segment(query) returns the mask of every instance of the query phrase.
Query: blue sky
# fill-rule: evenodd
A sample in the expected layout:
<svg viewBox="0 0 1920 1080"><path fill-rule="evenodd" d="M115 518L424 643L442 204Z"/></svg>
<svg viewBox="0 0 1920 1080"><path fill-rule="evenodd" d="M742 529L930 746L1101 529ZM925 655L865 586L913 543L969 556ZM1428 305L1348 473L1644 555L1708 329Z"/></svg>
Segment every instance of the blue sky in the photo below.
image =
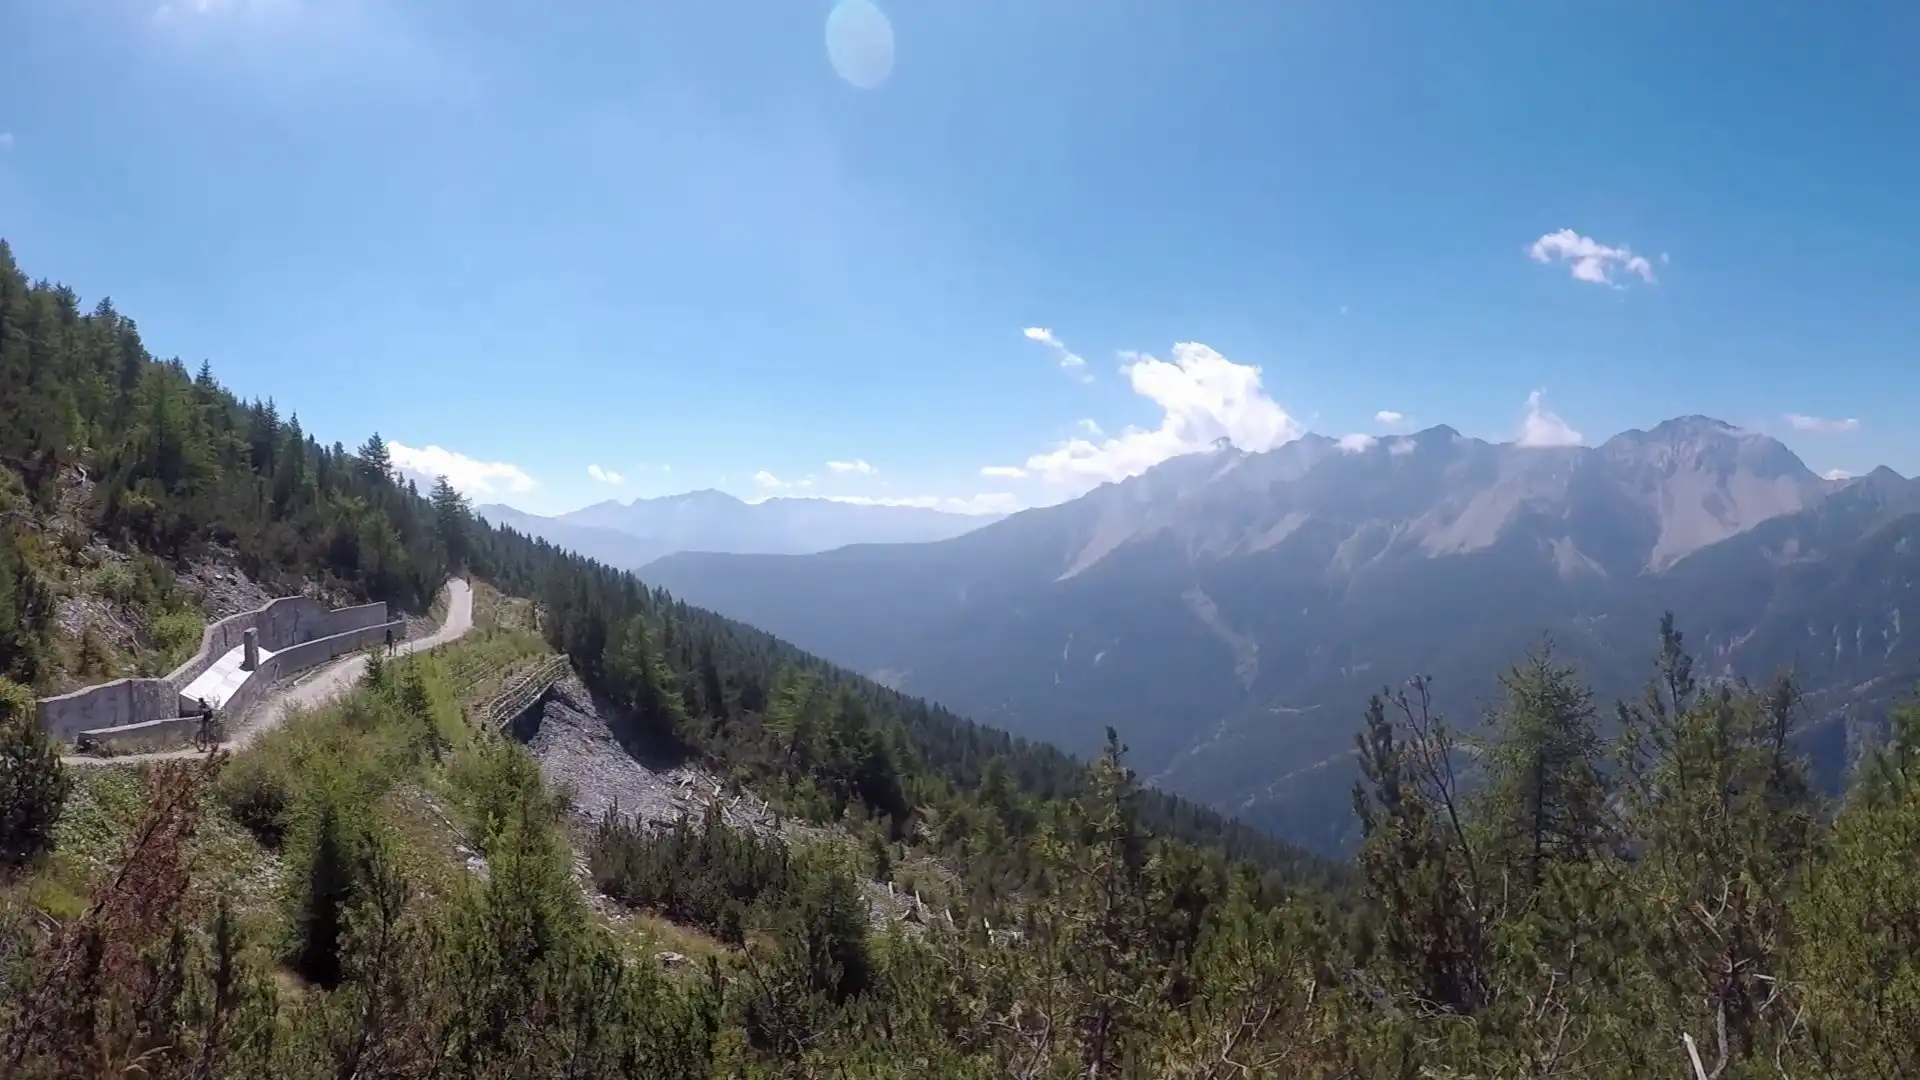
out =
<svg viewBox="0 0 1920 1080"><path fill-rule="evenodd" d="M1223 434L1259 449L1304 428L1341 436L1443 422L1480 437L1587 440L1695 411L1779 434L1817 469L1920 471L1920 270L1920 5L1557 0L1440 4L1323 0L880 0L883 13L794 0L526 4L478 0L0 0L0 228L29 272L114 298L159 354L206 360L240 393L274 398L321 437L354 443L376 429L475 492L537 511L701 487L996 508L1053 501Z"/></svg>

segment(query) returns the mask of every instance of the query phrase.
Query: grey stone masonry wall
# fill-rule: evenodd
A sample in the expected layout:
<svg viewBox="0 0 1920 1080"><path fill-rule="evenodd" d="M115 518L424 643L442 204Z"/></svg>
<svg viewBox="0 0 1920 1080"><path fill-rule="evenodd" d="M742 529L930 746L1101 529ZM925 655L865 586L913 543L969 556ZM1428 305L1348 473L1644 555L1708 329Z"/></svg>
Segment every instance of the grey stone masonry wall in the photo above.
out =
<svg viewBox="0 0 1920 1080"><path fill-rule="evenodd" d="M184 688L219 657L241 645L246 629L257 629L260 647L274 652L295 644L389 622L387 604L380 602L333 610L307 596L278 598L259 609L238 613L207 626L199 652L166 677L177 687Z"/></svg>
<svg viewBox="0 0 1920 1080"><path fill-rule="evenodd" d="M243 719L278 682L347 654L384 643L386 630L392 627L396 641L406 638L405 622L395 621L369 626L290 646L262 659L260 665L227 702L222 712L230 725Z"/></svg>
<svg viewBox="0 0 1920 1080"><path fill-rule="evenodd" d="M307 596L278 598L260 608L221 619L205 628L200 651L162 679L140 678L119 680L39 700L37 714L41 725L57 739L73 741L80 733L180 717L185 707L178 694L218 658L242 643L247 630L256 630L260 648L276 654L261 663L272 672L255 672L224 710L237 718L277 679L310 666L383 640L389 626L399 641L408 637L405 621L391 620L384 601L333 610Z"/></svg>
<svg viewBox="0 0 1920 1080"><path fill-rule="evenodd" d="M84 730L119 726L140 721L177 716L181 710L180 698L175 686L165 679L134 678L119 680L40 700L37 711L39 722L55 739L73 741Z"/></svg>
<svg viewBox="0 0 1920 1080"><path fill-rule="evenodd" d="M147 721L104 729L81 731L76 741L118 753L133 753L171 749L195 739L201 719L198 715Z"/></svg>
<svg viewBox="0 0 1920 1080"><path fill-rule="evenodd" d="M227 735L280 681L350 653L384 644L387 629L393 629L396 641L406 638L406 626L402 619L364 627L298 644L264 657L256 669L228 700L220 711ZM107 709L113 719L131 714L136 719L104 723L82 722L93 713L62 717L72 730L54 735L76 742L83 736L94 746L121 753L158 749L182 744L193 737L199 720L198 715L160 717ZM192 712L188 704L175 696L178 714ZM118 685L108 684L69 696L80 697ZM172 688L162 680L122 680L157 684L170 693ZM48 724L47 701L42 701L41 723Z"/></svg>

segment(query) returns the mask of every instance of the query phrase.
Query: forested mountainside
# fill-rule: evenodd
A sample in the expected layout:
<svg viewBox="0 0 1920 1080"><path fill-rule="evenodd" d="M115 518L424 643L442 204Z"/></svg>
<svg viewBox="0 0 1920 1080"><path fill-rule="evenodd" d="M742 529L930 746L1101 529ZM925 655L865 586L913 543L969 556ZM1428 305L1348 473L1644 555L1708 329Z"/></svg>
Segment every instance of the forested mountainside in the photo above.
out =
<svg viewBox="0 0 1920 1080"><path fill-rule="evenodd" d="M0 249L0 450L7 464L0 591L0 911L0 1074L32 1078L535 1077L1189 1080L1685 1076L1696 1053L1705 1076L1912 1076L1920 1067L1920 977L1906 929L1920 922L1920 713L1905 713L1845 804L1824 804L1793 749L1802 703L1790 680L1754 689L1700 679L1672 623L1651 627L1650 689L1612 713L1625 737L1609 748L1597 730L1606 707L1553 655L1526 657L1501 680L1492 725L1468 739L1429 710L1425 683L1365 703L1350 803L1365 839L1344 887L1287 886L1165 836L1217 840L1298 872L1314 868L1212 816L1140 790L1113 739L1089 768L899 695L551 547L477 525L453 491L426 500L394 482L375 438L351 454L142 350L132 324L104 303L83 316L71 291L27 284ZM543 599L544 631L634 721L759 785L791 812L867 835L870 859L803 856L710 819L658 833L612 817L586 840L592 876L609 899L715 933L707 959L682 969L630 952L580 895L561 811L524 750L467 724L433 658L375 665L355 696L231 758L152 768L124 842L74 898L59 875L107 817L103 766L79 783L37 727L23 681L49 680L76 650L49 618L98 535L143 554L132 604L175 615L168 561L216 545L260 576L420 604L450 567ZM946 859L963 886L954 930L869 927L858 897L905 850ZM210 855L242 844L285 872L262 910L260 878L216 879ZM428 779L452 801L407 821L432 835L395 828L392 805ZM436 827L470 839L486 872L431 859ZM1485 782L1466 793L1449 766L1470 748Z"/></svg>
<svg viewBox="0 0 1920 1080"><path fill-rule="evenodd" d="M196 552L225 551L252 577L290 592L310 583L419 612L456 566L545 605L546 632L596 688L634 705L663 731L730 769L780 771L789 781L843 801L855 789L903 821L908 806L937 805L1002 782L1037 799L1071 796L1084 780L1084 765L1047 746L1013 738L831 666L755 629L677 602L626 574L475 519L459 494L443 484L427 498L397 482L377 434L351 454L341 445L322 446L271 402L241 402L218 385L204 363L193 376L177 361L156 361L142 346L135 323L103 300L86 313L68 287L29 283L0 242L0 462L0 675L43 689L88 651L54 619L60 594L86 588L86 536L98 536L137 556L130 577L135 619L159 620L185 606L171 585L172 566ZM1150 827L1277 868L1301 861L1292 849L1189 802L1152 794L1143 812ZM777 756L757 745L759 719L782 694L806 705ZM962 829L964 807L950 818Z"/></svg>
<svg viewBox="0 0 1920 1080"><path fill-rule="evenodd" d="M1452 717L1475 717L1499 697L1494 674L1546 631L1607 698L1633 694L1652 652L1646 629L1670 608L1698 642L1704 674L1762 680L1791 668L1806 686L1810 719L1804 739L1823 789L1833 792L1882 732L1888 705L1920 684L1920 484L1885 469L1842 483L1819 478L1778 440L1695 415L1620 434L1597 447L1527 447L1470 439L1444 426L1356 445L1310 435L1258 455L1226 447L1170 460L1140 476L937 543L856 547L809 556L666 555L641 575L691 602L743 619L838 662L1012 732L1088 752L1110 723L1127 732L1139 769L1160 784L1323 851L1350 851L1358 836L1338 799L1349 779L1351 703L1416 671L1432 676L1437 705Z"/></svg>

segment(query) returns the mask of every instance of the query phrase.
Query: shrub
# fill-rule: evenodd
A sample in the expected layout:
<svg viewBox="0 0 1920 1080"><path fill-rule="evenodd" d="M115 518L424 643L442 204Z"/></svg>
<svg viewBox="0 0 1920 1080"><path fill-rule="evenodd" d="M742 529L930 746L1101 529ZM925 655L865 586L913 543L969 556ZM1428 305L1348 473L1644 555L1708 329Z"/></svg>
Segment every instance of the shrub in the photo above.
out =
<svg viewBox="0 0 1920 1080"><path fill-rule="evenodd" d="M17 868L51 846L52 834L71 788L71 781L37 718L34 699L25 688L0 677L0 865Z"/></svg>
<svg viewBox="0 0 1920 1080"><path fill-rule="evenodd" d="M342 973L342 945L346 935L348 911L358 897L375 843L369 810L348 790L335 782L314 786L302 801L289 850L290 877L287 898L291 935L287 957L294 968L311 981L330 988L338 984Z"/></svg>
<svg viewBox="0 0 1920 1080"><path fill-rule="evenodd" d="M217 783L216 792L236 821L266 844L278 848L284 841L288 825L287 815L294 796L289 778L276 759L257 752L237 756L225 766Z"/></svg>

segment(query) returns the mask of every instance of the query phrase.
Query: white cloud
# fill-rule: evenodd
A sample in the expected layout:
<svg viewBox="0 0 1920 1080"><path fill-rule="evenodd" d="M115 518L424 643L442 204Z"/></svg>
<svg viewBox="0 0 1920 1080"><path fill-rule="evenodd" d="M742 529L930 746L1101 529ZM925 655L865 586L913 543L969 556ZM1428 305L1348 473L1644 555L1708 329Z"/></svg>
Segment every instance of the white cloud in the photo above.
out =
<svg viewBox="0 0 1920 1080"><path fill-rule="evenodd" d="M1823 478L1832 481L1845 480L1853 478L1856 474L1851 471L1844 469L1834 468L1836 469L1830 469L1822 473Z"/></svg>
<svg viewBox="0 0 1920 1080"><path fill-rule="evenodd" d="M1009 514L1022 509L1019 500L1011 493L995 492L977 494L965 497L921 496L887 497L847 496L827 496L829 500L855 505L913 507L970 515L990 515Z"/></svg>
<svg viewBox="0 0 1920 1080"><path fill-rule="evenodd" d="M537 485L533 478L519 467L508 463L481 461L438 446L415 448L391 440L386 443L394 466L430 477L446 476L454 488L465 494L523 493L534 489Z"/></svg>
<svg viewBox="0 0 1920 1080"><path fill-rule="evenodd" d="M1378 440L1372 435L1361 433L1344 435L1337 440L1337 445L1342 451L1350 453L1359 453L1364 452L1372 448Z"/></svg>
<svg viewBox="0 0 1920 1080"><path fill-rule="evenodd" d="M1091 437L1099 437L1105 434L1101 426L1091 418L1083 418L1076 422L1076 427L1085 434Z"/></svg>
<svg viewBox="0 0 1920 1080"><path fill-rule="evenodd" d="M1615 275L1620 273L1637 275L1648 284L1656 282L1651 263L1645 258L1634 254L1627 246L1607 246L1567 228L1541 236L1527 250L1532 259L1543 264L1558 260L1569 264L1572 277L1579 281L1621 287ZM1664 265L1667 260L1664 255L1660 257Z"/></svg>
<svg viewBox="0 0 1920 1080"><path fill-rule="evenodd" d="M1800 414L1786 414L1785 419L1790 426L1796 430L1812 433L1826 434L1856 431L1861 425L1857 418L1842 418L1832 419Z"/></svg>
<svg viewBox="0 0 1920 1080"><path fill-rule="evenodd" d="M988 466L980 469L979 473L982 477L1018 479L1025 478L1028 474L1024 468L1017 466Z"/></svg>
<svg viewBox="0 0 1920 1080"><path fill-rule="evenodd" d="M1235 363L1204 344L1184 342L1174 345L1173 363L1138 354L1123 368L1135 393L1157 404L1164 413L1157 429L1129 427L1100 443L1076 436L1026 460L1026 469L1052 483L1082 489L1136 475L1171 457L1204 450L1223 438L1245 451L1266 451L1298 437L1302 427L1263 390L1260 367Z"/></svg>
<svg viewBox="0 0 1920 1080"><path fill-rule="evenodd" d="M1070 350L1050 329L1038 327L1029 327L1023 331L1025 338L1046 345L1058 354L1060 367L1082 382L1092 382L1092 375L1086 371L1086 360Z"/></svg>
<svg viewBox="0 0 1920 1080"><path fill-rule="evenodd" d="M597 464L589 464L586 470L589 476L600 482L615 485L623 483L623 476L619 473L608 470Z"/></svg>
<svg viewBox="0 0 1920 1080"><path fill-rule="evenodd" d="M778 489L788 486L785 482L781 481L777 476L766 470L760 470L754 474L753 479L761 487L771 489Z"/></svg>
<svg viewBox="0 0 1920 1080"><path fill-rule="evenodd" d="M231 10L250 14L272 12L276 10L287 12L297 10L297 4L292 0L169 0L154 7L153 17L160 22L179 17L203 16L211 19Z"/></svg>
<svg viewBox="0 0 1920 1080"><path fill-rule="evenodd" d="M878 472L875 467L861 459L855 459L851 461L830 461L826 463L830 471L837 473L854 473L868 475Z"/></svg>
<svg viewBox="0 0 1920 1080"><path fill-rule="evenodd" d="M1522 421L1515 442L1521 447L1556 447L1581 445L1583 436L1559 416L1545 407L1542 390L1534 390L1528 396Z"/></svg>
<svg viewBox="0 0 1920 1080"><path fill-rule="evenodd" d="M1389 443L1388 450L1391 456L1402 456L1413 453L1417 448L1417 441L1411 438L1398 438Z"/></svg>
<svg viewBox="0 0 1920 1080"><path fill-rule="evenodd" d="M1405 425L1407 419L1405 415L1397 411L1391 410L1380 410L1374 414L1373 420L1376 425L1391 431L1402 429Z"/></svg>

